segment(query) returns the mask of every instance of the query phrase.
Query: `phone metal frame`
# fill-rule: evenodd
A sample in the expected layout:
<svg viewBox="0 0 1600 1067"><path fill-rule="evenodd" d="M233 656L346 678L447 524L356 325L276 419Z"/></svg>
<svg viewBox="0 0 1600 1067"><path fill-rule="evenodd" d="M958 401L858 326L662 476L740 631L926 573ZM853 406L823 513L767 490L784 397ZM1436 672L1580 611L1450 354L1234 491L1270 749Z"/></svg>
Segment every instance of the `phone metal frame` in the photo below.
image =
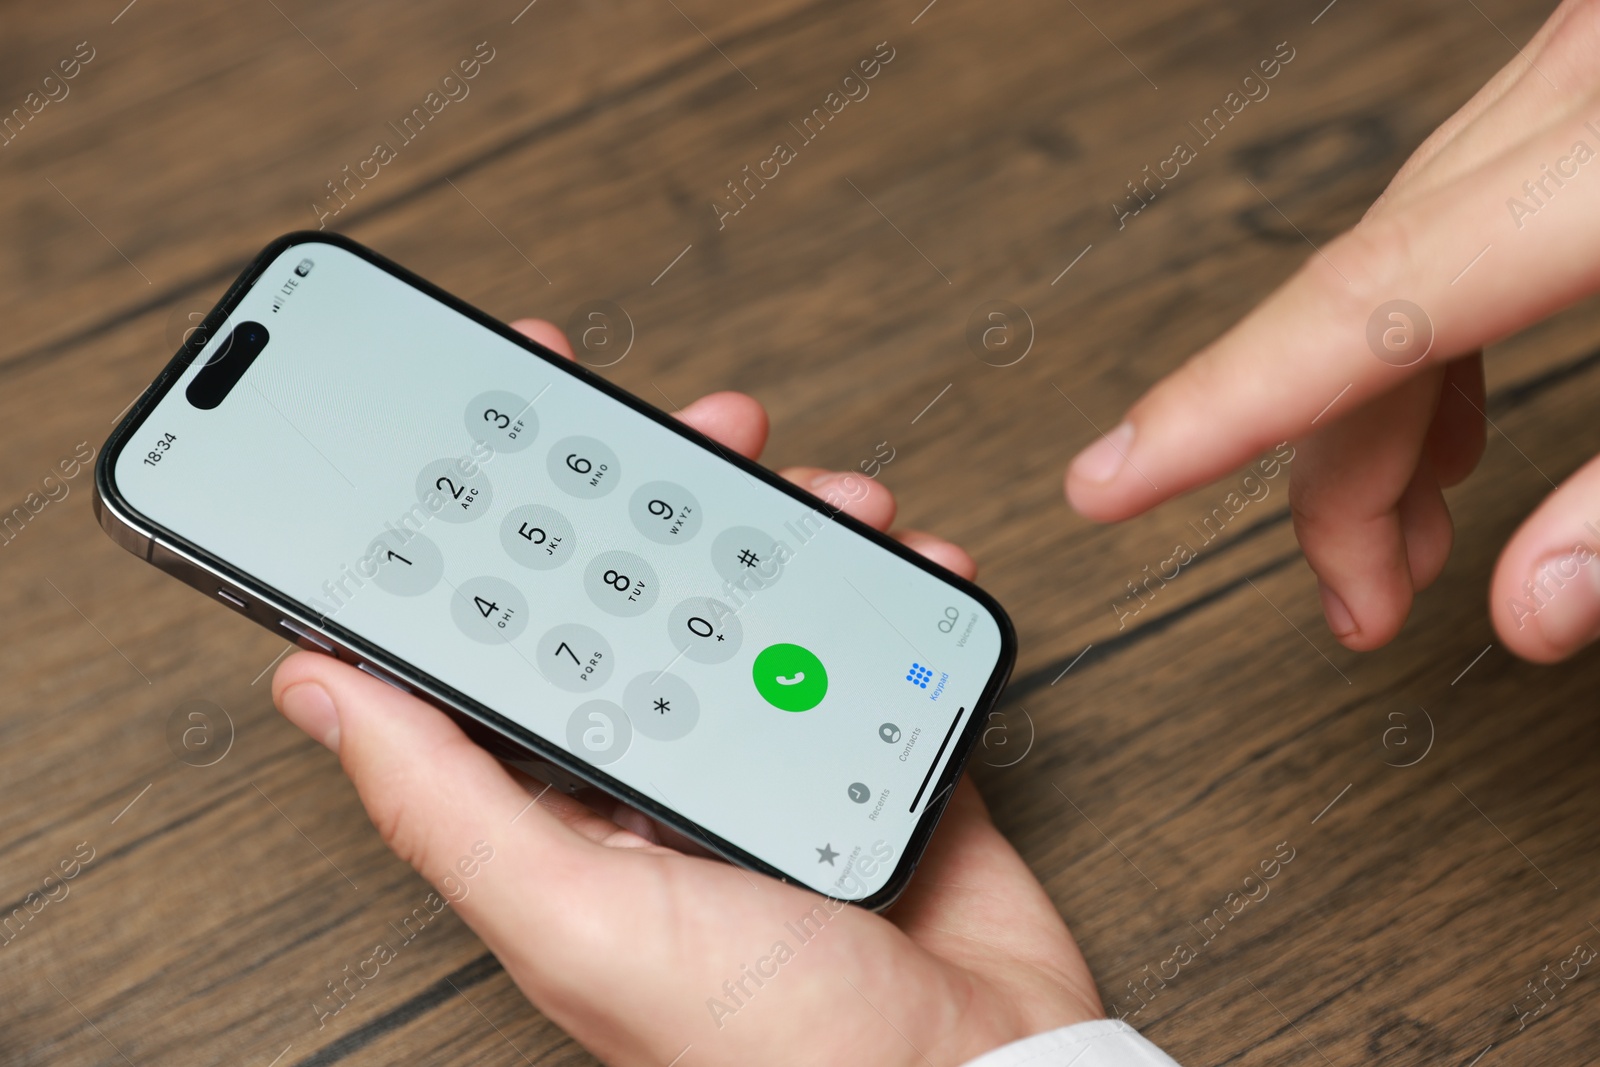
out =
<svg viewBox="0 0 1600 1067"><path fill-rule="evenodd" d="M803 490L763 466L727 450L704 435L570 359L561 356L352 239L325 231L295 231L275 239L254 258L110 434L96 463L93 504L98 523L117 545L305 649L329 654L440 708L492 755L530 771L566 791L590 784L649 814L728 861L804 888L812 887L712 833L687 818L383 649L137 512L118 492L113 475L118 458L158 402L167 394L270 265L288 249L311 242L331 245L356 255L567 374L703 447L709 453L805 504L822 509L838 524L958 589L990 612L1000 632L1000 654L890 878L880 890L862 899L836 898L875 911L886 909L906 887L1015 664L1017 641L1014 627L1000 604L983 590Z"/></svg>

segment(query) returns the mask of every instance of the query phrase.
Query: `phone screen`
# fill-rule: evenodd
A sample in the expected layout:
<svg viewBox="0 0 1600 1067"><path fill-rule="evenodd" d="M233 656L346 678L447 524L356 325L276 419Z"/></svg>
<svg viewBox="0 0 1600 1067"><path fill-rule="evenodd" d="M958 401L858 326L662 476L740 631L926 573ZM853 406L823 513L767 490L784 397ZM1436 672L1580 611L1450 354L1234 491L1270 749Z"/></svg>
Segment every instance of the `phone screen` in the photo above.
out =
<svg viewBox="0 0 1600 1067"><path fill-rule="evenodd" d="M575 757L591 780L625 787L794 880L841 899L871 898L894 875L968 730L983 695L1010 664L1003 618L942 573L896 554L838 520L835 509L795 496L662 420L341 245L304 240L278 254L111 459L116 492L140 517L384 652L412 675L434 680ZM187 387L244 322L261 324L269 341L215 408L196 406Z"/></svg>

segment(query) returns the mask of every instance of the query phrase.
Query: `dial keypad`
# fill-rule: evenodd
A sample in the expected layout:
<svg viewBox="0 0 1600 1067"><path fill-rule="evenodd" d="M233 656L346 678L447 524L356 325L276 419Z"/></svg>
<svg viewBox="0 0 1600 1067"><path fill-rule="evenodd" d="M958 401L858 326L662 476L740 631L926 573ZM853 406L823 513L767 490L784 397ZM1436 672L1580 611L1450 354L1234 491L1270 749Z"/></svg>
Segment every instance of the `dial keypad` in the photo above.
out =
<svg viewBox="0 0 1600 1067"><path fill-rule="evenodd" d="M365 547L375 586L386 594L417 601L445 595L454 629L472 646L501 646L501 651L471 653L515 656L565 699L538 685L529 693L530 715L563 714L568 749L593 765L615 762L641 737L646 744L673 743L693 734L702 713L698 687L722 685L716 679L744 650L740 607L781 578L791 550L770 531L708 513L696 488L668 477L628 477L630 469L647 468L654 456L626 457L602 438L583 433L540 437L541 423L559 419L559 408L533 409L541 390L485 389L464 402L460 424L467 433L460 452L428 462L414 479L418 505L403 529L390 524ZM488 518L483 527L453 531ZM420 533L435 518L444 523Z"/></svg>

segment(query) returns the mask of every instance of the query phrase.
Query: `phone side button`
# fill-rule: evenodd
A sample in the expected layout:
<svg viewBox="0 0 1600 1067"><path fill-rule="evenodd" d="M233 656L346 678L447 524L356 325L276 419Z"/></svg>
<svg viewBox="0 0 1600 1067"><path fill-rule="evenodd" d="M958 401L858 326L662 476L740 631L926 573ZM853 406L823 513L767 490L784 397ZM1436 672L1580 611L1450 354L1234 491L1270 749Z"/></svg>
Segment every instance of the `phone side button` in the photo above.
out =
<svg viewBox="0 0 1600 1067"><path fill-rule="evenodd" d="M334 646L324 638L293 621L288 619L280 619L280 626L303 641L312 648L331 654L335 654Z"/></svg>
<svg viewBox="0 0 1600 1067"><path fill-rule="evenodd" d="M384 671L365 662L357 664L358 669L406 693L410 693L411 689Z"/></svg>
<svg viewBox="0 0 1600 1067"><path fill-rule="evenodd" d="M248 606L246 601L242 598L224 589L219 588L216 594L219 599L240 611L248 611Z"/></svg>

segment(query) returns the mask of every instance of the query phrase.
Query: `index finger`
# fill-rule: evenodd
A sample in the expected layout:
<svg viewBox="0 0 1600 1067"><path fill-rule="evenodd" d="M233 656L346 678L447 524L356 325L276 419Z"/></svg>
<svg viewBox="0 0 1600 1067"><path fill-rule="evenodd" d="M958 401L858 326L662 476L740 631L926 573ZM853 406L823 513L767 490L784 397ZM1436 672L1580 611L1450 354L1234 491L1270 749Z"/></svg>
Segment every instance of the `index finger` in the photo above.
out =
<svg viewBox="0 0 1600 1067"><path fill-rule="evenodd" d="M1600 223L1600 126L1576 116L1550 126L1490 162L1392 210L1375 212L1358 227L1314 252L1295 275L1231 330L1149 391L1116 427L1075 459L1066 479L1067 496L1080 512L1101 522L1122 519L1232 470L1271 446L1309 433L1435 364L1463 356L1595 290L1600 276L1600 259L1593 250Z"/></svg>

